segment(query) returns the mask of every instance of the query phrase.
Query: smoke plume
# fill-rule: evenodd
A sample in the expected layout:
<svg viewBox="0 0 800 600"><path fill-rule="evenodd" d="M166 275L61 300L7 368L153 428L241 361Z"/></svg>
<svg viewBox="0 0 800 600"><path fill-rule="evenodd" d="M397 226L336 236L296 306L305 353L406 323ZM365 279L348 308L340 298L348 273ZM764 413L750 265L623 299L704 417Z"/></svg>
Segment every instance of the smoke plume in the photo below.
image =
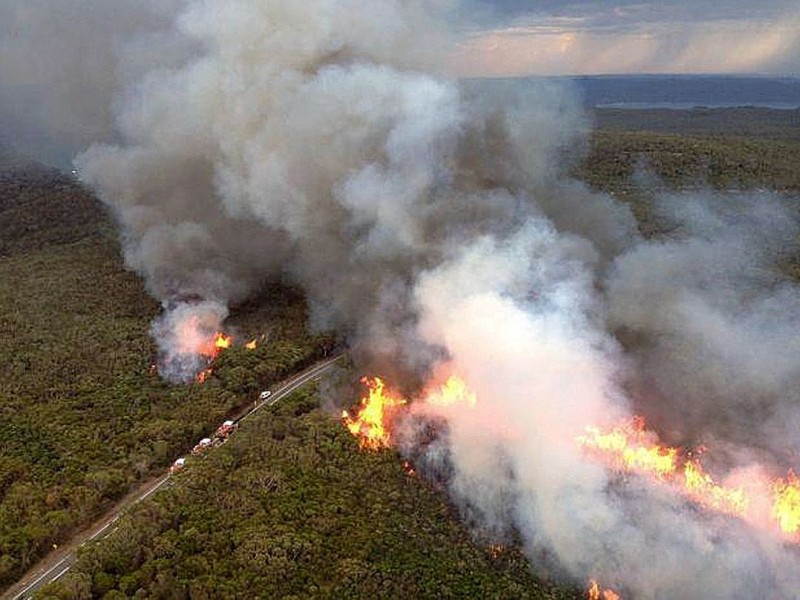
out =
<svg viewBox="0 0 800 600"><path fill-rule="evenodd" d="M229 308L278 275L304 287L313 325L346 333L359 365L389 374L401 385L423 380L443 364L459 374L479 397L475 411L442 412L447 426L439 439L423 447L409 431L403 450L420 455L430 469L449 469L449 489L470 524L491 537L519 533L534 562L544 554L572 581L600 577L638 598L794 598L800 582L796 553L771 536L724 517L710 516L656 486L635 479L623 485L585 457L573 442L587 424L604 425L642 411L674 444L717 443L720 467L731 473L785 468L798 449L800 371L798 287L780 275L782 252L797 236L797 219L776 196L665 195L657 203L671 233L644 240L628 208L568 177L568 168L585 146L586 120L568 89L544 83L490 87L448 79L447 58L457 41L446 25L454 3L439 0L331 0L186 0L157 4L57 2L0 3L2 36L0 76L10 93L0 108L3 128L23 110L25 93L37 97L20 127L53 133L51 143L74 147L90 137L97 142L76 157L75 166L118 218L127 266L139 273L165 308L152 330L161 351L160 372L174 382L191 378L198 369L191 352L225 317ZM32 61L28 46L62 57L54 94L42 94L53 80ZM68 29L54 48L44 43L56 19Z"/></svg>

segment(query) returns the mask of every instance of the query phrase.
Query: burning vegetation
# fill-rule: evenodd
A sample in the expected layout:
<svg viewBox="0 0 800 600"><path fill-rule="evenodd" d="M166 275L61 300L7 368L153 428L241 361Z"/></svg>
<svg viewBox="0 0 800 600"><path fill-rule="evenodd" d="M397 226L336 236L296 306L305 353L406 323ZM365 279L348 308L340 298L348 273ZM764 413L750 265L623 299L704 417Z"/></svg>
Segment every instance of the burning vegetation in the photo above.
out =
<svg viewBox="0 0 800 600"><path fill-rule="evenodd" d="M800 481L791 470L787 477L772 480L751 478L747 485L728 485L721 483L705 470L699 459L705 447L694 451L661 444L655 432L648 430L644 417L636 416L629 421L605 430L593 425L585 426L585 433L574 440L588 457L612 471L643 477L656 484L665 486L702 508L736 517L754 526L774 530L793 543L800 542ZM358 439L361 447L372 451L391 447L395 440L393 431L394 425L405 414L421 406L423 415L426 407L477 406L478 399L463 379L451 374L442 385L431 386L411 403L386 385L381 377L365 377L361 380L367 389L353 417L345 410L342 415L343 424ZM607 599L618 598L612 590L601 591L597 587L597 598ZM416 473L405 460L404 467L409 474Z"/></svg>
<svg viewBox="0 0 800 600"><path fill-rule="evenodd" d="M652 381L652 399L675 416L675 428L778 461L784 450L799 451L796 426L800 417L800 288L775 267L794 252L800 230L794 202L767 193L711 196L700 190L677 197L642 183L642 196L627 204L572 178L589 123L579 100L554 82L470 82L446 75L461 27L448 31L461 2L375 0L367 13L358 2L206 1L133 4L143 7L115 18L71 20L111 25L107 57L102 95L115 103L93 144L74 160L82 181L96 190L120 225L126 265L140 273L165 311L153 324L162 377L176 384L208 379L213 361L232 341L217 335L231 307L252 297L266 282L286 279L304 291L313 325L347 333L369 362L391 356L399 371L434 367L435 356L446 356L480 395L480 401L457 381L439 381L412 403L374 380L364 403L342 421L368 450L398 444L406 414L436 421L442 455L451 458L454 498L482 524L517 529L533 561L545 553L582 581L594 574L645 597L757 597L766 583L773 597L792 598L800 586L796 554L783 548L783 537L762 549L711 529L698 506L794 536L798 535L796 478L737 481L735 467L722 478L693 452L665 445L643 426L608 427L608 415L626 414L627 392ZM620 498L614 487L629 474L686 499L640 510L639 499ZM692 160L680 152L681 161L706 165L716 160L714 151ZM6 21L31 24L35 10ZM661 231L635 221L642 210ZM51 9L40 33L50 39ZM74 32L82 56L87 36ZM630 183L651 179L637 172Z"/></svg>
<svg viewBox="0 0 800 600"><path fill-rule="evenodd" d="M352 418L347 411L343 411L342 416L343 423L352 434L357 437L362 448L373 450L390 447L392 439L390 431L392 420L397 413L399 408L407 404L406 400L393 392L387 390L384 381L379 377L364 377L361 381L367 388L367 393L361 400L357 411Z"/></svg>
<svg viewBox="0 0 800 600"><path fill-rule="evenodd" d="M605 432L594 426L586 427L586 434L576 439L589 455L611 469L627 473L636 473L668 486L704 508L737 517L753 525L775 528L794 542L800 541L796 535L800 525L800 487L794 473L790 471L786 479L760 480L751 478L747 485L723 485L704 470L699 458L705 448L693 452L661 444L655 434L645 428L643 417L635 417L631 422L619 425ZM764 507L771 507L766 515Z"/></svg>
<svg viewBox="0 0 800 600"><path fill-rule="evenodd" d="M206 382L214 371L212 365L221 353L229 349L236 344L233 336L221 330L217 330L210 334L205 332L207 325L203 320L196 315L191 315L174 326L175 334L178 338L177 348L178 352L168 359L163 366L168 373L172 370L178 370L180 380L193 381L201 384ZM254 338L240 346L248 350L256 350L259 338ZM151 373L155 371L157 365L151 365ZM262 341L266 337L261 335Z"/></svg>
<svg viewBox="0 0 800 600"><path fill-rule="evenodd" d="M613 590L609 588L605 589L602 589L598 581L593 579L590 582L587 594L588 600L621 600L621 597Z"/></svg>

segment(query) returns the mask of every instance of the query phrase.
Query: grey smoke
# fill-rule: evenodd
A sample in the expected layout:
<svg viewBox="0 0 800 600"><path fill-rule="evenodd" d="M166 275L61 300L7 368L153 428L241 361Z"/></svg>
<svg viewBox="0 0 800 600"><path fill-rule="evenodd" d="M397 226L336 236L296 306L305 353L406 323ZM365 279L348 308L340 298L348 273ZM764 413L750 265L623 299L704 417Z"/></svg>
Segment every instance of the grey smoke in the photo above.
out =
<svg viewBox="0 0 800 600"><path fill-rule="evenodd" d="M49 0L0 0L0 146L63 167L68 167L75 153L98 141L109 141L115 138L114 107L118 92L130 80L141 76L154 68L170 66L187 55L190 49L186 39L177 37L167 29L182 4L181 0L109 0L101 2L90 0L53 1Z"/></svg>
<svg viewBox="0 0 800 600"><path fill-rule="evenodd" d="M120 225L126 264L139 273L166 310L153 326L166 378L188 380L200 367L190 351L198 335L216 329L232 306L278 275L305 288L315 328L334 327L348 336L358 364L390 374L401 386L445 367L459 373L479 396L475 410L444 410L434 416L446 423L434 444L417 444L410 426L402 447L433 469L448 469L451 493L475 527L497 537L517 530L534 560L545 550L560 569L579 582L594 575L638 598L791 598L800 583L795 555L777 539L730 519L707 514L656 485L614 477L585 457L573 442L587 424L608 425L642 410L673 443L720 442L722 472L785 469L788 451L797 448L798 290L776 267L797 234L796 219L780 197L700 194L659 198L669 235L643 241L629 209L566 175L586 144L586 120L568 89L542 85L492 87L449 80L444 73L453 38L445 25L454 3L443 1L336 0L188 0L162 5L120 2L113 6L75 1L84 18L60 20L64 78L78 93L43 95L49 84L15 40L37 48L67 5L39 0L23 20L20 5L0 4L16 25L2 24L4 55L0 74L15 92L2 105L3 124L23 109L19 89L37 90L25 123L53 133L53 143L71 147L96 139L75 161L83 178L113 211ZM103 63L84 71L87 50ZM99 31L87 49L91 27Z"/></svg>
<svg viewBox="0 0 800 600"><path fill-rule="evenodd" d="M793 259L798 233L798 214L783 200L765 193L725 195L704 194L663 197L658 207L666 227L673 232L667 237L640 244L618 258L608 286L610 326L635 339L636 386L650 392L637 395L642 399L642 409L661 421L677 440L738 442L752 448L768 448L773 455L787 457L797 453L800 440L794 432L797 421L800 329L800 294L795 283L788 281L780 269Z"/></svg>

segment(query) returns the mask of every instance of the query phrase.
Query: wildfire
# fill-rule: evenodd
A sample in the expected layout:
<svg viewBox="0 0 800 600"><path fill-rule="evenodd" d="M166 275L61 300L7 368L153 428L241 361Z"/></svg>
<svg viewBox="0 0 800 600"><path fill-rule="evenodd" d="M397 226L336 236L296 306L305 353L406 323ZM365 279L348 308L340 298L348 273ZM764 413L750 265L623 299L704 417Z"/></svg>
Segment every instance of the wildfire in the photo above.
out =
<svg viewBox="0 0 800 600"><path fill-rule="evenodd" d="M766 478L756 478L749 482L746 488L721 485L705 471L700 462L692 453L660 444L656 435L645 429L644 420L638 417L631 422L619 425L607 432L602 432L596 427L586 427L586 435L578 436L578 443L609 468L653 477L657 481L673 487L690 500L706 508L738 517L752 524L775 529L792 538L795 542L800 541L800 480L791 470L786 477L770 481Z"/></svg>
<svg viewBox="0 0 800 600"><path fill-rule="evenodd" d="M730 473L722 480L718 480L702 466L700 457L705 448L674 447L662 443L655 432L647 428L643 417L634 417L627 421L606 429L591 425L575 440L588 456L612 470L640 475L668 488L694 504L709 510L741 519L750 525L782 536L791 543L800 543L800 479L791 470L785 478L772 479L760 465L749 465ZM389 389L380 377L365 377L361 380L367 390L354 414L342 411L342 422L359 441L360 447L369 450L377 450L391 446L394 441L392 427L401 412L409 411L415 416L422 416L477 406L477 397L459 377L451 374L440 385L431 385L411 404L399 394ZM587 590L588 600L621 600L621 596L612 588L603 588L597 580L592 579ZM502 555L504 548L499 545L490 545L487 552L495 559ZM416 475L413 465L406 459L402 464L404 472L411 478Z"/></svg>
<svg viewBox="0 0 800 600"><path fill-rule="evenodd" d="M628 472L634 472L653 476L658 480L669 483L677 487L688 497L699 504L729 514L742 516L746 514L750 501L742 488L727 488L717 484L709 474L705 472L698 460L691 458L677 448L661 445L654 433L645 429L645 421L640 417L635 417L632 422L619 425L606 434L595 427L586 427L587 435L578 437L578 443L600 458L609 467Z"/></svg>
<svg viewBox="0 0 800 600"><path fill-rule="evenodd" d="M770 481L765 475L748 479L745 486L725 485L706 472L699 459L701 448L694 451L662 444L655 432L648 430L643 417L636 417L607 430L588 425L576 441L590 455L610 469L642 475L670 487L691 501L705 508L740 518L752 524L779 531L800 543L800 480L791 470L786 478ZM375 450L392 445L392 423L400 411L408 409L408 402L395 392L388 389L383 379L366 377L361 380L367 387L367 394L361 399L356 414L352 416L344 410L341 419L351 433L358 438L362 448ZM477 406L477 397L459 377L451 374L441 385L430 387L417 401L421 407L427 406L440 408L460 406L473 407ZM597 598L611 600L619 597L611 590L599 591ZM407 461L403 467L410 476L414 474L413 468Z"/></svg>
<svg viewBox="0 0 800 600"><path fill-rule="evenodd" d="M213 337L202 342L197 349L197 354L204 356L207 360L207 364L211 364L222 351L231 347L233 341L232 337L220 331L214 333ZM202 384L209 378L213 371L210 367L199 372L196 377L196 381Z"/></svg>
<svg viewBox="0 0 800 600"><path fill-rule="evenodd" d="M611 589L607 589L601 590L600 583L596 580L592 579L590 582L587 595L589 600L620 600L620 596Z"/></svg>
<svg viewBox="0 0 800 600"><path fill-rule="evenodd" d="M643 418L635 417L631 423L626 423L616 427L608 433L602 433L599 428L591 426L586 427L587 435L578 437L578 443L588 449L595 450L599 454L605 453L606 456L613 459L612 467L653 474L659 478L664 478L675 473L677 466L678 449L658 445L655 434L646 430Z"/></svg>
<svg viewBox="0 0 800 600"><path fill-rule="evenodd" d="M245 344L245 348L249 350L255 350L257 346L257 341L258 340L254 339Z"/></svg>
<svg viewBox="0 0 800 600"><path fill-rule="evenodd" d="M699 462L695 460L685 462L683 474L685 487L691 498L700 504L728 514L743 516L747 513L750 501L742 488L736 488L730 489L716 484L710 475L704 472Z"/></svg>
<svg viewBox="0 0 800 600"><path fill-rule="evenodd" d="M368 395L360 400L360 408L355 416L351 416L347 411L343 411L342 420L350 432L360 440L361 447L374 450L391 446L391 421L401 408L407 406L408 402L395 392L387 389L384 381L378 377L364 377L361 381L368 387ZM429 389L419 400L419 404L442 408L463 405L474 407L477 403L476 395L468 389L467 384L457 376L451 374L442 385Z"/></svg>
<svg viewBox="0 0 800 600"><path fill-rule="evenodd" d="M775 500L772 509L772 515L777 521L782 532L793 535L800 533L800 482L794 472L789 471L786 479L780 479L773 484L773 489Z"/></svg>
<svg viewBox="0 0 800 600"><path fill-rule="evenodd" d="M197 353L213 360L217 357L222 350L229 348L232 344L232 337L222 332L217 331L212 338L203 342L197 350Z"/></svg>
<svg viewBox="0 0 800 600"><path fill-rule="evenodd" d="M230 347L232 343L232 337L220 332L216 332L213 339L213 343L217 353L222 350Z"/></svg>
<svg viewBox="0 0 800 600"><path fill-rule="evenodd" d="M488 544L487 550L489 554L492 559L499 559L503 555L506 550L505 546L501 544Z"/></svg>
<svg viewBox="0 0 800 600"><path fill-rule="evenodd" d="M469 390L466 383L460 378L454 375L450 375L446 381L438 389L434 389L427 393L423 399L426 404L442 407L446 407L460 404L464 404L473 407L477 404L477 398L475 394Z"/></svg>
<svg viewBox="0 0 800 600"><path fill-rule="evenodd" d="M376 450L391 446L390 422L394 413L401 407L407 404L406 400L386 389L384 381L378 377L371 378L365 377L360 381L368 387L368 394L360 400L360 408L355 416L351 417L347 411L343 411L342 420L349 431L355 436L359 438L360 446L367 449Z"/></svg>

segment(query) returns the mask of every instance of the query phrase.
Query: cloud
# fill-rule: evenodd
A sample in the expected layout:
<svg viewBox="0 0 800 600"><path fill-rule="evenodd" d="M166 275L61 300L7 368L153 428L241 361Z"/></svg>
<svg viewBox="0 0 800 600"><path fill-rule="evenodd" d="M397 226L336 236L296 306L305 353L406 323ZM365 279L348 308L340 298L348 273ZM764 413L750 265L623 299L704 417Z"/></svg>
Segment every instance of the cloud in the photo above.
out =
<svg viewBox="0 0 800 600"><path fill-rule="evenodd" d="M453 59L453 71L466 76L510 76L534 74L579 74L665 72L698 73L758 73L800 74L800 10L794 1L776 0L754 4L729 0L671 1L658 3L626 2L578 2L560 3L548 0L534 4L513 0L471 0L463 10L472 26L465 30L462 47Z"/></svg>
<svg viewBox="0 0 800 600"><path fill-rule="evenodd" d="M641 23L607 21L601 24L589 18L548 17L530 25L501 28L470 34L452 60L452 69L463 76L518 76L534 74L673 73L755 73L800 74L800 15L773 21L753 21L730 19L693 23L659 22Z"/></svg>

